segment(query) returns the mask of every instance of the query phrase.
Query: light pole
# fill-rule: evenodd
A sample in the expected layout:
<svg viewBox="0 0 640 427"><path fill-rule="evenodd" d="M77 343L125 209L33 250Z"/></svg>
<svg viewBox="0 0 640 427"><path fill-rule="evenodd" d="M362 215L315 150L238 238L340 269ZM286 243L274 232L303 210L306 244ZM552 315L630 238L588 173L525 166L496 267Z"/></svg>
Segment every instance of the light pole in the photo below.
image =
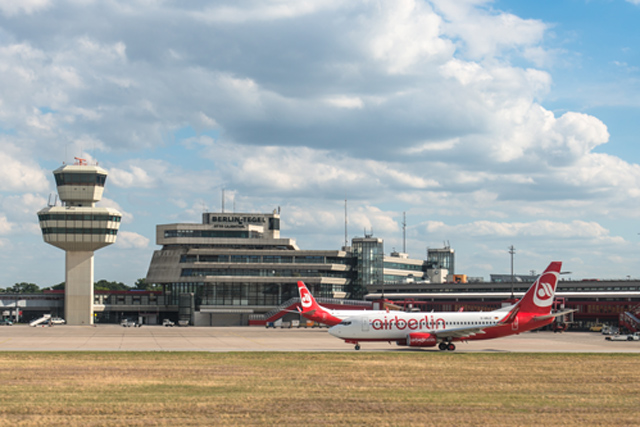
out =
<svg viewBox="0 0 640 427"><path fill-rule="evenodd" d="M509 249L509 253L511 256L511 299L514 299L514 260L515 248L512 244L508 249Z"/></svg>

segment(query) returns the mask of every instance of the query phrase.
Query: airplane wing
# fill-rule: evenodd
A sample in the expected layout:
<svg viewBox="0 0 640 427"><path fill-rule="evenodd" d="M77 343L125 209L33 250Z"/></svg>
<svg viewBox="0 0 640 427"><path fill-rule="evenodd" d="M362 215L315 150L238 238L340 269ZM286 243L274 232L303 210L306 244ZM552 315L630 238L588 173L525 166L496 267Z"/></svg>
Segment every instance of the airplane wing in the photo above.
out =
<svg viewBox="0 0 640 427"><path fill-rule="evenodd" d="M533 317L533 320L536 321L545 320L553 318L558 317L577 311L577 309L568 309L560 312L553 313L546 315Z"/></svg>
<svg viewBox="0 0 640 427"><path fill-rule="evenodd" d="M444 338L464 338L481 334L485 334L484 329L490 326L486 326L484 327L474 327L454 328L450 328L442 330L435 330L429 332L437 337Z"/></svg>

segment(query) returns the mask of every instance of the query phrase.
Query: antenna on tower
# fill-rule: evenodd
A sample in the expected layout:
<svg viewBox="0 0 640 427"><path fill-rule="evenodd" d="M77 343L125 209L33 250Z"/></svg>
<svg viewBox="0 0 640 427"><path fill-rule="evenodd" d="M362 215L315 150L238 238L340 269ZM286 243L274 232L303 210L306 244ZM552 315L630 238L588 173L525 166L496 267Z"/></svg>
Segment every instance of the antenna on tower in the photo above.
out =
<svg viewBox="0 0 640 427"><path fill-rule="evenodd" d="M56 193L55 195L53 203L51 203L51 198L52 194L50 193L48 200L48 207L52 207L57 205L57 202L58 196Z"/></svg>
<svg viewBox="0 0 640 427"><path fill-rule="evenodd" d="M223 186L222 191L222 195L221 208L221 212L224 213L225 211L225 190Z"/></svg>

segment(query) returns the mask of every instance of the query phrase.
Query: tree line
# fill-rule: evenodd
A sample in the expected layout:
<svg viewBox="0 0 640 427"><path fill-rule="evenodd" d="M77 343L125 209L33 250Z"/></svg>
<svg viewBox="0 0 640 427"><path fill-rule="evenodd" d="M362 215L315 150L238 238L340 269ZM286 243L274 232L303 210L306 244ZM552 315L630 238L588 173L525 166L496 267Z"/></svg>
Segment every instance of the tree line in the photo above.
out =
<svg viewBox="0 0 640 427"><path fill-rule="evenodd" d="M156 290L162 290L161 286L147 283L145 278L139 278L132 287L120 282L108 281L103 279L96 282L94 282L94 290L118 291L141 290L151 291ZM15 283L12 287L0 288L0 293L41 293L47 290L65 290L65 281L49 287L41 288L36 284L32 283L20 282L22 283Z"/></svg>

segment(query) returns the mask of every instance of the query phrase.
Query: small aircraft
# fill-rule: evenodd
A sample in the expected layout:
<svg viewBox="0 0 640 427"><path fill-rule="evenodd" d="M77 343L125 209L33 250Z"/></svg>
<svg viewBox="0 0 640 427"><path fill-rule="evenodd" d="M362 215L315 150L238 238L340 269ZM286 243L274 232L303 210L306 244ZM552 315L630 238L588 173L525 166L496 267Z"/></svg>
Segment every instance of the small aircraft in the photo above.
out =
<svg viewBox="0 0 640 427"><path fill-rule="evenodd" d="M298 310L301 315L309 320L333 326L338 324L344 319L350 317L365 316L378 316L384 313L388 313L388 311L382 310L359 310L355 309L351 310L335 310L324 307L317 303L314 297L302 281L298 281L298 288L300 296L301 306Z"/></svg>
<svg viewBox="0 0 640 427"><path fill-rule="evenodd" d="M552 261L547 268L537 279L522 298L514 304L497 310L485 312L432 312L410 313L403 312L376 314L364 312L368 315L347 318L329 329L329 333L354 345L356 350L360 349L359 343L365 341L394 341L399 345L414 347L437 347L441 350L455 351L455 341L479 340L498 338L533 330L547 325L553 322L555 318L576 311L571 309L555 313L551 313L556 287L562 263Z"/></svg>

